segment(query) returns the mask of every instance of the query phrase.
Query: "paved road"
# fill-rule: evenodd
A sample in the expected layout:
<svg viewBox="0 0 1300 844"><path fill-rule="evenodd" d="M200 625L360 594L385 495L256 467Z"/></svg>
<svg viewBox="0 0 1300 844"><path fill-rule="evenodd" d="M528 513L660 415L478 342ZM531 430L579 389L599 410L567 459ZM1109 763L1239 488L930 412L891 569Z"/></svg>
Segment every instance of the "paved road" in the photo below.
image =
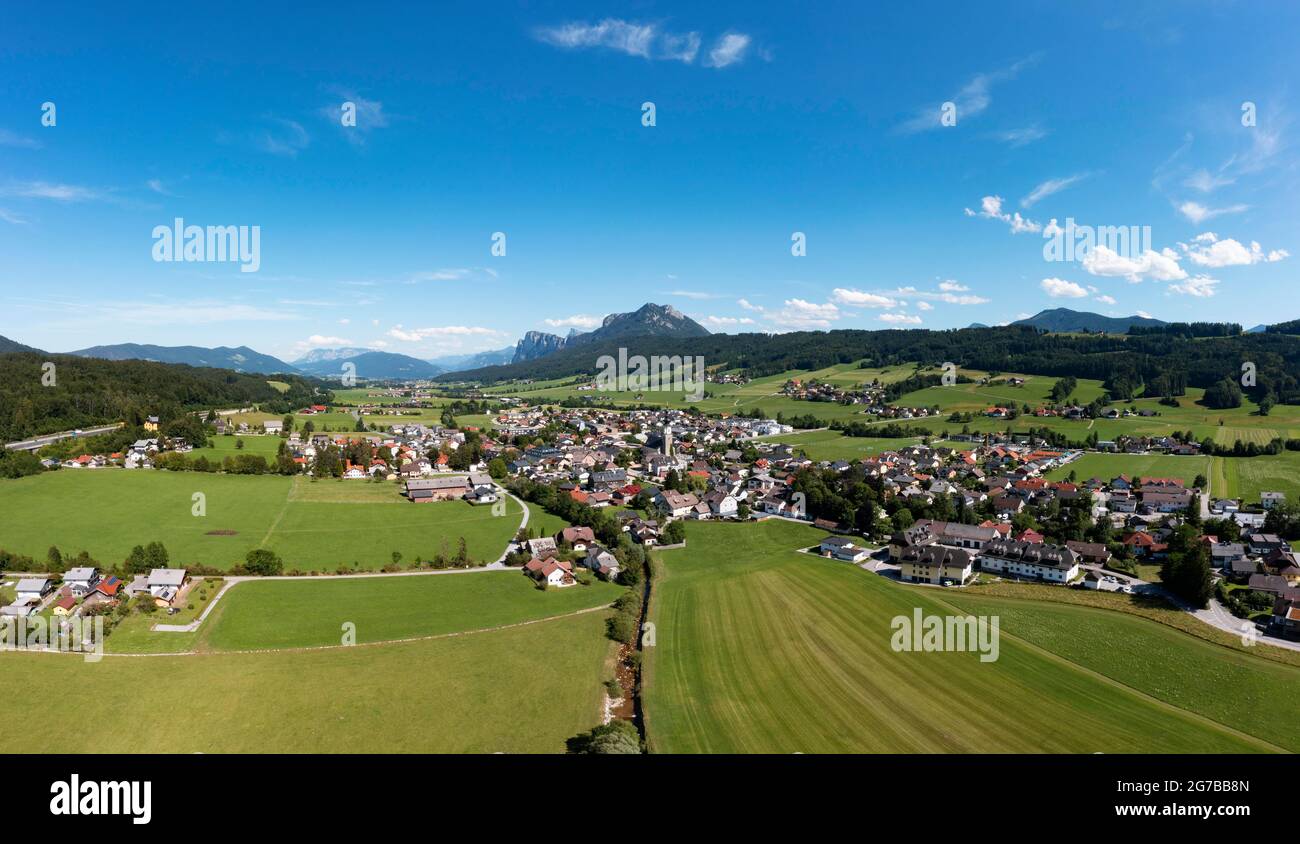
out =
<svg viewBox="0 0 1300 844"><path fill-rule="evenodd" d="M4 448L10 450L26 450L31 451L56 442L78 436L86 437L109 432L121 427L122 423L112 425L83 429L79 435L71 431L57 433L38 437L22 441L6 443Z"/></svg>

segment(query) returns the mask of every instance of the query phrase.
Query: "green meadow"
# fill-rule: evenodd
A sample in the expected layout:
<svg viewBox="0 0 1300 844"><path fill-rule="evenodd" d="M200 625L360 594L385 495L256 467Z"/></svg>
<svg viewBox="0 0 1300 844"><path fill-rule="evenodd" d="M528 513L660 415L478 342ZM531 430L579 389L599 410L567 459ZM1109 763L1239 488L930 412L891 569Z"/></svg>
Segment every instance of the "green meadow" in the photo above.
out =
<svg viewBox="0 0 1300 844"><path fill-rule="evenodd" d="M196 649L227 650L328 646L340 644L344 623L353 624L357 643L370 643L496 627L571 613L612 603L624 588L602 581L542 592L519 570L495 572L471 572L383 577L248 581L233 586L214 609L195 645Z"/></svg>
<svg viewBox="0 0 1300 844"><path fill-rule="evenodd" d="M775 520L758 525L688 523L686 549L661 552L651 612L657 643L647 652L644 702L649 742L658 752L970 752L1154 753L1279 751L1295 745L1276 730L1261 728L1258 713L1281 704L1276 723L1294 723L1298 703L1274 696L1256 701L1251 691L1273 682L1292 689L1300 673L1277 676L1276 666L1254 658L1234 663L1247 685L1202 684L1203 672L1220 670L1224 655L1191 636L1169 634L1157 623L1098 612L1069 649L1054 639L1030 640L1017 618L1001 636L998 660L984 663L972 652L895 652L891 646L894 617L949 613L948 591L902 586L852 566L797 552L825 535L806 526ZM1125 635L1180 670L1161 670L1159 682L1131 685L1129 653L1116 655L1114 666L1105 646L1083 657L1088 641L1105 643ZM1228 718L1225 710L1245 710L1246 716Z"/></svg>
<svg viewBox="0 0 1300 844"><path fill-rule="evenodd" d="M1198 456L1104 454L1088 453L1065 466L1048 473L1047 477L1053 480L1064 480L1072 471L1078 481L1083 482L1095 477L1108 481L1122 474L1135 478L1172 478L1182 480L1188 487L1199 474L1210 478L1211 457Z"/></svg>
<svg viewBox="0 0 1300 844"><path fill-rule="evenodd" d="M69 654L0 653L0 683L6 688L40 689L40 695L0 695L0 722L11 725L40 721L97 725L95 729L0 730L0 753L563 753L566 739L599 723L613 647L604 634L606 612L591 612L522 626L413 642L307 651L126 658L108 656L94 664ZM483 575L449 575L425 579L473 578Z"/></svg>
<svg viewBox="0 0 1300 844"><path fill-rule="evenodd" d="M133 546L157 540L167 546L173 567L197 563L224 570L241 561L252 548L270 548L283 558L286 570L332 571L341 565L374 570L390 563L396 550L407 563L442 552L453 556L463 536L471 559L495 561L517 529L523 511L509 498L505 516L495 517L490 507L474 507L463 501L411 504L401 497L399 484L286 477L107 469L99 470L64 470L0 483L0 547L42 559L52 544L67 554L84 550L108 565L124 560ZM206 515L194 516L195 494L202 493Z"/></svg>
<svg viewBox="0 0 1300 844"><path fill-rule="evenodd" d="M919 443L920 437L899 438L849 437L832 430L816 430L761 437L758 441L774 442L790 446L798 451L803 451L810 460L824 461L864 459L889 450L894 450Z"/></svg>

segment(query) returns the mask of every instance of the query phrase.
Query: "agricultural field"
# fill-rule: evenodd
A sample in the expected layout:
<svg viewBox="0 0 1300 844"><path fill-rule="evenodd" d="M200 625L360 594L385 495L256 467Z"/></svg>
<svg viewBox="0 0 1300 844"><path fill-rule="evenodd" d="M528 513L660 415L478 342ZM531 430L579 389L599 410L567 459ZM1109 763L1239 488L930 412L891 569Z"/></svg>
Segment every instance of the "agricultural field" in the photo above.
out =
<svg viewBox="0 0 1300 844"><path fill-rule="evenodd" d="M1015 636L1144 693L1285 748L1290 752L1300 752L1300 738L1291 727L1300 715L1300 702L1294 692L1300 685L1300 668L1270 661L1189 636L1173 628L1107 610L1019 599L986 597L971 589L944 598L969 614L999 617L1003 633Z"/></svg>
<svg viewBox="0 0 1300 844"><path fill-rule="evenodd" d="M1131 478L1172 478L1182 480L1189 488L1197 476L1211 477L1211 458L1203 456L1145 455L1087 453L1074 461L1047 474L1050 480L1065 480L1072 472L1079 483L1095 477L1108 481L1124 473Z"/></svg>
<svg viewBox="0 0 1300 844"><path fill-rule="evenodd" d="M0 735L0 753L563 753L565 740L598 724L614 646L605 636L605 612L596 611L485 632L476 624L462 635L413 642L300 651L127 658L108 656L93 664L76 655L10 652L0 653L0 685L42 690L39 696L8 694L0 698L0 721L9 725L49 719L49 723L121 724L123 729L4 730ZM472 575L431 576L440 580L484 576Z"/></svg>
<svg viewBox="0 0 1300 844"><path fill-rule="evenodd" d="M286 570L332 571L342 564L372 571L390 563L393 550L401 553L405 563L443 553L454 555L463 536L471 559L496 561L516 531L522 514L519 504L508 498L506 515L496 518L489 507L474 507L461 500L414 505L401 498L398 483L311 479L307 477L255 476L111 469L97 470L63 470L0 483L0 543L8 550L43 559L49 546L56 545L67 555L84 550L108 566L122 561L133 546L158 540L168 548L173 567L198 563L224 570L241 561L251 548L270 548L283 558ZM194 494L203 493L206 515L193 516Z"/></svg>
<svg viewBox="0 0 1300 844"><path fill-rule="evenodd" d="M805 453L810 460L824 461L864 459L888 450L894 450L919 443L920 437L900 438L849 437L832 430L819 430L776 435L758 438L757 442L774 442L790 446Z"/></svg>
<svg viewBox="0 0 1300 844"><path fill-rule="evenodd" d="M257 454L266 458L270 464L276 457L280 444L285 441L276 435L249 435L243 436L237 435L217 435L209 437L209 444L205 447L193 449L188 456L191 460L203 455L209 460L222 461L225 457L243 454Z"/></svg>
<svg viewBox="0 0 1300 844"><path fill-rule="evenodd" d="M1289 501L1300 500L1300 451L1283 451L1277 455L1249 458L1213 457L1215 474L1212 479L1214 495L1226 494L1252 504L1259 503L1261 491L1275 491L1285 493Z"/></svg>
<svg viewBox="0 0 1300 844"><path fill-rule="evenodd" d="M226 650L328 646L339 644L344 622L354 623L357 643L369 643L510 625L612 604L625 588L598 579L589 585L541 591L519 570L354 578L328 578L242 582L230 589L204 625L211 628L196 643L197 649Z"/></svg>
<svg viewBox="0 0 1300 844"><path fill-rule="evenodd" d="M658 752L1021 752L1134 753L1278 751L1293 746L1248 733L1249 717L1225 725L1213 713L1234 707L1256 714L1266 704L1225 685L1215 708L1192 706L1202 672L1218 669L1217 653L1192 636L1168 636L1158 624L1102 614L1089 621L1105 642L1124 634L1183 672L1164 671L1144 689L1125 684L1127 664L1111 666L1105 648L1076 662L1076 649L1002 633L998 660L986 663L970 652L899 653L891 649L891 619L914 611L943 616L949 591L899 585L850 565L797 552L825 535L804 525L774 520L757 526L687 523L687 548L658 553L659 571L651 612L658 643L647 653L644 701L649 744ZM1239 664L1249 689L1278 680L1273 664L1248 659ZM1295 683L1282 676L1282 689ZM1294 714L1295 700L1283 704Z"/></svg>

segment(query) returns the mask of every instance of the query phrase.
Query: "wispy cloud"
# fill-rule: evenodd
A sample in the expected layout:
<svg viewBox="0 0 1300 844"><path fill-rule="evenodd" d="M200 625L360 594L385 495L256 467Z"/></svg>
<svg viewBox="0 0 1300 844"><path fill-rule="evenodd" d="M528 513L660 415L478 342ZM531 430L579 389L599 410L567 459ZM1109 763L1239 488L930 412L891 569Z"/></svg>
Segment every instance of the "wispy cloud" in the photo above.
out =
<svg viewBox="0 0 1300 844"><path fill-rule="evenodd" d="M1034 124L1029 126L991 133L992 137L1014 148L1025 146L1045 137L1050 133L1038 125Z"/></svg>
<svg viewBox="0 0 1300 844"><path fill-rule="evenodd" d="M1231 214L1237 214L1248 210L1250 206L1245 204L1236 204L1221 208L1210 208L1200 203L1193 201L1186 201L1178 206L1178 211L1192 223L1197 224L1216 217Z"/></svg>
<svg viewBox="0 0 1300 844"><path fill-rule="evenodd" d="M8 130L0 128L0 146L5 146L17 148L38 149L42 146L40 142L34 138L18 134Z"/></svg>
<svg viewBox="0 0 1300 844"><path fill-rule="evenodd" d="M1060 192L1088 177L1089 173L1080 173L1067 177L1047 180L1038 184L1031 192L1020 201L1021 207L1027 209L1043 199Z"/></svg>
<svg viewBox="0 0 1300 844"><path fill-rule="evenodd" d="M615 18L607 18L597 22L576 21L533 29L534 37L541 42L563 49L603 49L652 60L677 61L687 64L694 63L700 51L702 38L698 31L673 32L662 29L658 23L638 23ZM742 62L752 43L752 37L744 33L728 32L717 39L702 63L707 67L722 68Z"/></svg>
<svg viewBox="0 0 1300 844"><path fill-rule="evenodd" d="M718 68L724 68L742 61L751 42L750 36L739 33L727 33L719 38L710 51L706 62L707 66Z"/></svg>
<svg viewBox="0 0 1300 844"><path fill-rule="evenodd" d="M346 138L351 142L358 145L364 145L368 135L376 130L386 128L390 125L390 115L385 111L383 102L365 98L348 88L336 87L331 90L339 97L339 101L322 107L318 112L322 117L342 130ZM345 125L342 120L344 103L349 103L353 106L355 123L351 125Z"/></svg>
<svg viewBox="0 0 1300 844"><path fill-rule="evenodd" d="M992 101L991 91L996 84L1014 79L1021 70L1037 61L1039 54L1034 54L1004 69L976 75L955 94L946 100L955 104L957 125L986 111ZM907 133L914 133L939 128L941 124L940 103L935 103L918 111L916 115L898 126L898 130Z"/></svg>
<svg viewBox="0 0 1300 844"><path fill-rule="evenodd" d="M977 212L968 207L964 209L966 215L970 217L979 217L998 220L1008 224L1013 234L1039 232L1042 228L1040 224L1030 219L1023 217L1019 212L1009 213L1003 210L1003 198L995 195L982 197L981 204L981 210Z"/></svg>
<svg viewBox="0 0 1300 844"><path fill-rule="evenodd" d="M588 330L599 327L603 322L603 317L590 315L579 314L561 318L549 318L544 320L545 324L553 328L576 328Z"/></svg>
<svg viewBox="0 0 1300 844"><path fill-rule="evenodd" d="M106 198L107 193L99 189L77 185L43 182L45 181L32 181L11 185L0 192L5 195L23 198L43 199L66 203L94 201Z"/></svg>

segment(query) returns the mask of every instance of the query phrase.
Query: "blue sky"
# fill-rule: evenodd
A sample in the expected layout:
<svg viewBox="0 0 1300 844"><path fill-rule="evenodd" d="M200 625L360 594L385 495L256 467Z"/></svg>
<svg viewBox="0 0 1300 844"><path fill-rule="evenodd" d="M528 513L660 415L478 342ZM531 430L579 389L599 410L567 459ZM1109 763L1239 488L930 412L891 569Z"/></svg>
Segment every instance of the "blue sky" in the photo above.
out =
<svg viewBox="0 0 1300 844"><path fill-rule="evenodd" d="M0 334L56 352L102 343L242 345L291 360L312 347L356 344L428 357L509 346L527 329L565 333L649 301L672 304L716 331L785 331L803 328L956 327L1013 320L1049 307L1253 324L1298 318L1300 6L1281 2L839 4L538 3L367 6L364 15L326 3L308 13L271 4L225 4L218 10L45 3L5 11L0 47ZM243 273L235 262L155 262L153 229L181 217L187 224L260 226L260 269ZM1150 243L1070 262L1045 261L1043 232L1072 218L1081 226L1150 226ZM357 105L357 126L341 125L342 103ZM792 233L806 234L807 255L791 255ZM506 255L491 255L493 232L506 233ZM654 102L656 126L642 126L642 103ZM42 126L43 103L55 103L55 126ZM956 125L940 125L944 103L954 104ZM1243 125L1243 103L1253 103L1254 125Z"/></svg>

